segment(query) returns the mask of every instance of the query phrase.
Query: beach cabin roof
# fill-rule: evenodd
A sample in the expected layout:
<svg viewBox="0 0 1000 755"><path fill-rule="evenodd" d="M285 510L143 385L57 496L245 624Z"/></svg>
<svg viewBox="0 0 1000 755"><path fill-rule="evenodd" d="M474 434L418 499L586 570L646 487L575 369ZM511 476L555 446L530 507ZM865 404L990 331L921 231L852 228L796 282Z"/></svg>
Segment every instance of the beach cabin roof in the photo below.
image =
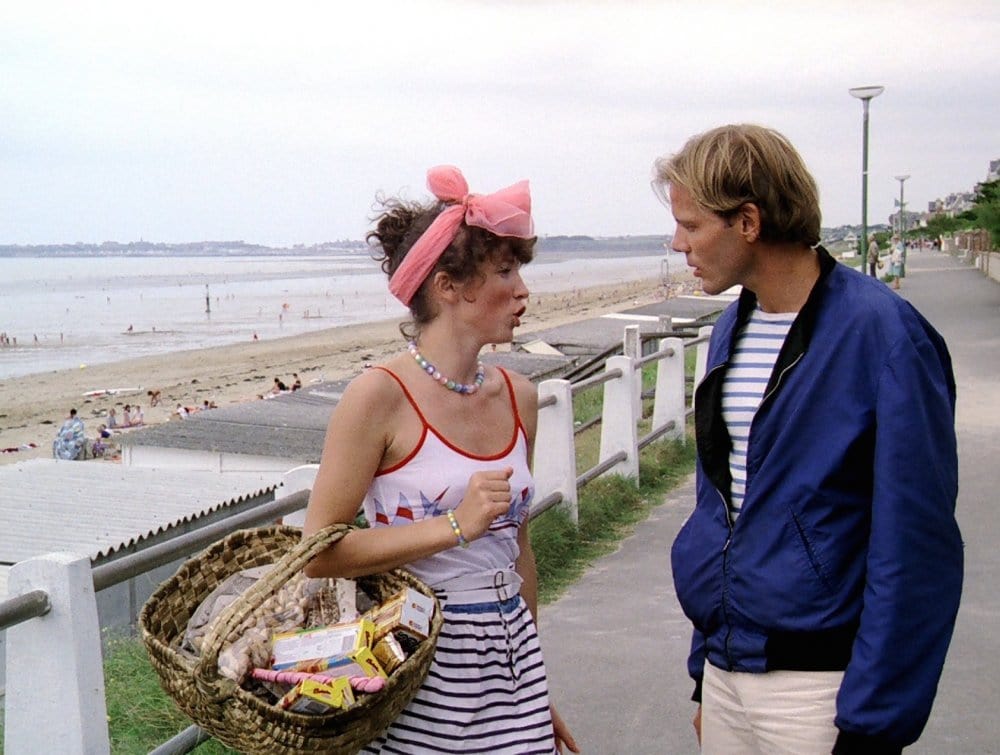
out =
<svg viewBox="0 0 1000 755"><path fill-rule="evenodd" d="M699 295L680 296L618 312L576 321L521 335L515 338L515 346L537 350L539 341L561 353L569 355L595 355L622 343L625 325L637 324L641 334L667 332L673 329L693 328L711 323L737 294L725 292L718 297Z"/></svg>
<svg viewBox="0 0 1000 755"><path fill-rule="evenodd" d="M0 563L5 567L0 578L0 596L6 594L6 572L10 565L34 556L52 552L70 552L101 559L175 530L207 517L227 514L249 503L269 501L280 483L280 475L255 473L221 474L195 470L126 468L121 465L100 461L85 462L38 459L0 467L0 487L3 503L0 507Z"/></svg>
<svg viewBox="0 0 1000 755"><path fill-rule="evenodd" d="M218 455L239 455L286 460L285 468L301 463L318 463L329 417L348 381L339 381L311 385L294 392L270 394L264 399L247 401L196 412L183 419L175 418L168 422L129 432L122 437L122 445L127 459L130 448L154 448L178 449Z"/></svg>
<svg viewBox="0 0 1000 755"><path fill-rule="evenodd" d="M125 433L121 439L126 464L147 466L153 457L166 463L228 471L233 468L267 468L267 459L276 461L274 469L283 470L299 464L319 463L329 417L350 380L342 380L306 385L300 390L196 412L187 417ZM483 360L518 372L536 380L559 376L573 363L568 357L491 352L483 355ZM168 456L166 450L181 451Z"/></svg>

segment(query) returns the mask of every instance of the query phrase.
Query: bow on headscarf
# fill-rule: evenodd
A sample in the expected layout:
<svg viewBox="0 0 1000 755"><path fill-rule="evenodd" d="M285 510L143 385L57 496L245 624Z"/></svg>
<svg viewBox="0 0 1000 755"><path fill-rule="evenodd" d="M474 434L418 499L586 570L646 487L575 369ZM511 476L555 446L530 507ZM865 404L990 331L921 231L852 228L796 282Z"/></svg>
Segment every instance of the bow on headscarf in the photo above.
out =
<svg viewBox="0 0 1000 755"><path fill-rule="evenodd" d="M407 306L444 251L456 236L463 219L467 225L482 228L498 236L527 239L534 235L528 180L524 180L491 194L469 194L467 182L460 171L454 166L443 165L430 168L427 177L428 187L439 200L453 204L442 211L414 244L390 279L389 288L392 294Z"/></svg>

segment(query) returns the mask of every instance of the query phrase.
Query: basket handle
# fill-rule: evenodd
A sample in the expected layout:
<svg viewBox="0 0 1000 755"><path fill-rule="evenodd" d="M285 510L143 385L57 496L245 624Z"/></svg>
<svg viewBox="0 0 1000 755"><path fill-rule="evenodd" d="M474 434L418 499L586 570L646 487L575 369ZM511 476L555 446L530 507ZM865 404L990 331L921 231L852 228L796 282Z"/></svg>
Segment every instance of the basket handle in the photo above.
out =
<svg viewBox="0 0 1000 755"><path fill-rule="evenodd" d="M300 541L280 558L267 573L224 609L205 636L202 646L202 653L194 668L194 675L197 685L205 692L211 691L220 696L228 694L228 689L235 684L218 673L218 658L225 640L244 620L251 612L258 608L292 576L301 570L314 557L330 546L334 544L355 527L344 523L335 523L317 531L312 535Z"/></svg>

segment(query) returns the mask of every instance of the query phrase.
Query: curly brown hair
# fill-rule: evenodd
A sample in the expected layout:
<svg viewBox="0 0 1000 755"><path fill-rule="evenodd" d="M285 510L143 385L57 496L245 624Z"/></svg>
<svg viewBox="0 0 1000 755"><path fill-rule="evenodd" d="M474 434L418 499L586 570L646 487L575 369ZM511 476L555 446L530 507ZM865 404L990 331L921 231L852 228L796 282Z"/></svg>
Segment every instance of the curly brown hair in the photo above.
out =
<svg viewBox="0 0 1000 755"><path fill-rule="evenodd" d="M415 337L421 327L434 319L437 314L427 290L427 283L439 272L444 272L456 283L468 282L481 275L482 266L510 254L519 264L526 264L533 259L536 238L525 239L498 236L484 229L466 225L463 221L454 240L448 245L409 304L412 322L403 324L400 329L406 338ZM375 228L366 235L366 241L372 249L372 257L380 263L383 271L391 278L411 248L436 218L448 205L439 201L429 205L397 198L387 198L380 195L376 200L379 210L374 218Z"/></svg>

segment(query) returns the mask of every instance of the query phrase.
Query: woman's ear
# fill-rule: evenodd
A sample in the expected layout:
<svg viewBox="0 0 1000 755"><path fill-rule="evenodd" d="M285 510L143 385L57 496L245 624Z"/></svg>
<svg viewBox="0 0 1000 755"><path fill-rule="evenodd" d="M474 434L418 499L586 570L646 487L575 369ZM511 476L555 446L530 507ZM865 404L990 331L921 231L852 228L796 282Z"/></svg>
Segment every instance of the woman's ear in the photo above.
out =
<svg viewBox="0 0 1000 755"><path fill-rule="evenodd" d="M755 203L746 202L738 209L738 220L740 227L740 232L746 242L751 243L755 242L760 238L761 223L761 219L759 207Z"/></svg>
<svg viewBox="0 0 1000 755"><path fill-rule="evenodd" d="M434 276L432 280L432 288L434 295L444 301L454 301L459 293L455 284L450 275L443 271L438 271Z"/></svg>

